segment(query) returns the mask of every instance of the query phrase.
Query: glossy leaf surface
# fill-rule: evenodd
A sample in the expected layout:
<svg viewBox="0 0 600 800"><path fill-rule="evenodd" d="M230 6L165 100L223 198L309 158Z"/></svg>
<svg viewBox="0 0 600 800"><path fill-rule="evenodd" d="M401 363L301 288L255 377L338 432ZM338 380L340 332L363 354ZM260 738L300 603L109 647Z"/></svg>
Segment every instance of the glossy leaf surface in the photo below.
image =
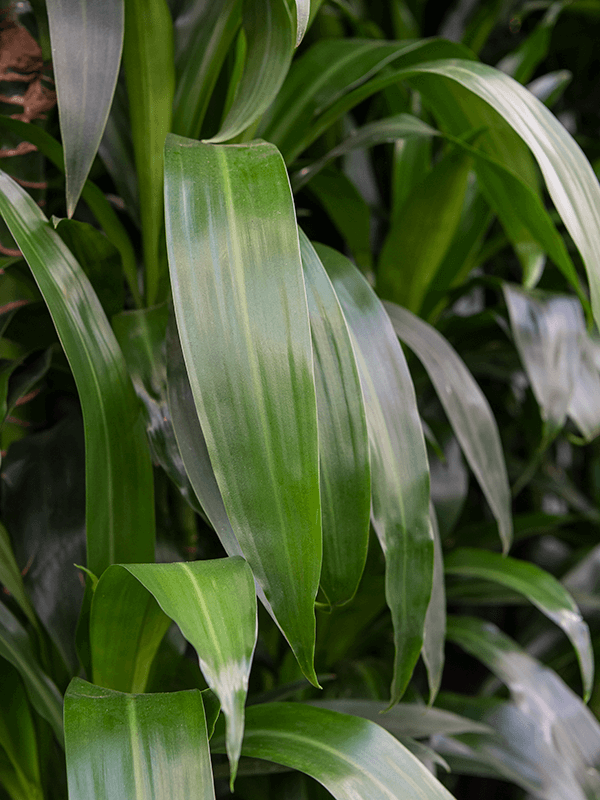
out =
<svg viewBox="0 0 600 800"><path fill-rule="evenodd" d="M321 539L317 415L308 314L293 205L283 161L273 146L260 142L237 147L205 144L170 136L166 148L166 188L167 234L175 311L183 353L196 408L211 461L233 531L307 677L316 682L313 664L315 627L314 604L321 568Z"/></svg>
<svg viewBox="0 0 600 800"><path fill-rule="evenodd" d="M196 690L163 694L133 695L103 689L76 678L70 683L65 699L65 740L67 756L69 800L89 800L93 798L126 797L132 800L188 800L192 797L202 800L215 800L205 717L201 694Z"/></svg>
<svg viewBox="0 0 600 800"><path fill-rule="evenodd" d="M105 0L101 4L86 0L49 0L47 6L52 48L52 60L56 85L62 141L64 147L67 190L67 214L72 216L99 145L108 116L120 66L124 24L124 0Z"/></svg>
<svg viewBox="0 0 600 800"><path fill-rule="evenodd" d="M371 458L372 490L372 522L386 558L386 599L392 613L396 651L391 697L394 703L402 696L422 647L425 618L431 594L433 571L433 544L429 523L429 473L424 441L413 386L403 353L385 310L369 285L356 268L344 256L325 246L317 245L316 250L331 279L353 338L365 401Z"/></svg>
<svg viewBox="0 0 600 800"><path fill-rule="evenodd" d="M581 667L585 699L589 699L592 686L594 670L594 662L589 630L569 592L549 573L534 564L486 551L473 548L460 548L452 552L446 559L445 567L447 574L453 574L493 581L515 590L526 597L543 613L562 628L573 644Z"/></svg>
<svg viewBox="0 0 600 800"><path fill-rule="evenodd" d="M244 730L244 708L252 659L257 635L257 615L253 576L247 564L242 558L228 558L200 562L147 565L130 565L125 567L154 597L164 612L177 623L182 633L196 650L202 672L209 686L218 697L227 722L227 750L231 767L231 785L234 781Z"/></svg>
<svg viewBox="0 0 600 800"><path fill-rule="evenodd" d="M154 518L151 464L145 434L136 399L121 352L97 297L81 268L30 196L5 174L0 174L0 210L31 269L51 314L76 380L83 411L86 440L86 513L89 568L98 576L110 564L119 561L152 561L154 553Z"/></svg>
<svg viewBox="0 0 600 800"><path fill-rule="evenodd" d="M320 584L328 600L333 605L349 601L355 593L363 571L368 548L370 509L370 474L368 432L359 375L348 329L333 287L313 247L302 232L300 242L312 336L319 429L320 477L323 526L323 560Z"/></svg>
<svg viewBox="0 0 600 800"><path fill-rule="evenodd" d="M427 323L405 309L387 302L385 306L397 335L414 351L426 369L449 419L466 458L478 481L498 522L500 536L505 552L509 549L512 538L511 498L503 452L497 425L487 400L462 360L443 336Z"/></svg>
<svg viewBox="0 0 600 800"><path fill-rule="evenodd" d="M412 754L387 732L370 721L307 705L294 703L270 703L250 707L247 712L246 730L242 751L243 755L268 760L308 774L324 785L337 800L354 800L359 797L371 800L448 800L453 797ZM217 752L223 747L215 736L213 747Z"/></svg>

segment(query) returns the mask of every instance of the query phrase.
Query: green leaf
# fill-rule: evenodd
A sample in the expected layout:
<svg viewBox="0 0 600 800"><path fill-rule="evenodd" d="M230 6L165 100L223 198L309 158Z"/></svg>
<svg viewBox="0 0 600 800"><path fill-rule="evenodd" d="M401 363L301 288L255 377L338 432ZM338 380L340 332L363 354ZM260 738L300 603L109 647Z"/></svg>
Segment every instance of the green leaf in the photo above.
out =
<svg viewBox="0 0 600 800"><path fill-rule="evenodd" d="M130 565L124 566L154 597L164 612L177 623L182 633L197 651L202 672L209 686L218 697L227 722L227 750L231 771L231 784L233 788L244 730L244 710L249 676L257 634L257 613L253 576L247 564L242 558L227 558L201 562L145 565Z"/></svg>
<svg viewBox="0 0 600 800"><path fill-rule="evenodd" d="M23 680L30 700L34 708L43 718L49 722L58 740L62 745L63 737L62 708L62 698L56 686L40 666L34 651L31 640L26 630L4 604L0 602L0 656L10 662L19 672Z"/></svg>
<svg viewBox="0 0 600 800"><path fill-rule="evenodd" d="M296 48L301 43L308 26L311 13L311 0L295 0L296 10Z"/></svg>
<svg viewBox="0 0 600 800"><path fill-rule="evenodd" d="M219 131L210 141L218 143L232 139L247 128L262 115L275 99L288 71L292 59L294 47L294 33L292 16L286 0L255 0L243 4L243 27L246 35L247 47L247 55L243 73L239 83L234 101Z"/></svg>
<svg viewBox="0 0 600 800"><path fill-rule="evenodd" d="M408 750L382 728L367 720L316 707L295 703L270 703L250 707L247 711L246 731L242 751L243 755L267 760L306 773L318 781L338 800L354 800L359 797L374 800L426 800L449 799L453 797ZM213 751L223 751L221 740L214 736Z"/></svg>
<svg viewBox="0 0 600 800"><path fill-rule="evenodd" d="M162 639L171 623L170 619L161 609L152 595L120 565L111 565L101 576L94 591L91 607L89 629L93 681L96 685L123 692L140 693L145 691L153 659Z"/></svg>
<svg viewBox="0 0 600 800"><path fill-rule="evenodd" d="M141 205L140 212L145 271L145 298L148 305L152 305L166 298L168 284L167 267L160 243L163 221L163 178L164 166L163 153L166 136L171 129L172 112L175 84L172 20L166 0L125 0L125 30L123 58L129 101L131 128L138 181L138 191Z"/></svg>
<svg viewBox="0 0 600 800"><path fill-rule="evenodd" d="M35 629L38 627L37 618L24 588L22 576L15 559L8 533L5 527L0 522L0 583L8 593L12 595Z"/></svg>
<svg viewBox="0 0 600 800"><path fill-rule="evenodd" d="M592 306L597 324L600 324L600 272L597 268L600 258L600 187L592 168L582 151L570 135L546 107L521 85L502 73L486 65L475 62L455 60L420 65L416 72L443 77L464 87L495 109L530 148L540 167L550 195L582 257L590 283Z"/></svg>
<svg viewBox="0 0 600 800"><path fill-rule="evenodd" d="M33 800L43 800L44 795L41 784L35 729L24 686L18 671L3 658L0 662L0 683L3 689L3 702L0 714L0 750L3 750L13 766L24 797Z"/></svg>
<svg viewBox="0 0 600 800"><path fill-rule="evenodd" d="M76 678L70 683L65 698L65 735L69 800L90 800L96 798L122 797L132 800L215 800L205 717L201 695L198 690L160 694L139 695L125 694L103 689Z"/></svg>
<svg viewBox="0 0 600 800"><path fill-rule="evenodd" d="M72 216L98 148L110 110L120 65L123 42L124 15L123 0L107 0L100 4L83 0L48 0L47 8L62 141L64 146L67 193L67 215Z"/></svg>
<svg viewBox="0 0 600 800"><path fill-rule="evenodd" d="M589 699L592 689L594 670L594 660L589 629L569 592L549 573L534 564L486 551L473 548L460 548L447 555L445 566L446 573L489 580L498 583L515 591L529 599L541 612L563 629L572 643L578 658L582 675L585 701Z"/></svg>
<svg viewBox="0 0 600 800"><path fill-rule="evenodd" d="M580 339L585 330L585 323L579 301L575 297L534 290L528 291L517 286L504 283L503 288L515 342L543 418L548 428L548 437L557 433L564 424L579 371L580 357Z"/></svg>
<svg viewBox="0 0 600 800"><path fill-rule="evenodd" d="M429 473L424 441L413 386L403 353L384 308L367 282L347 258L327 247L317 244L316 250L332 282L352 334L364 394L370 445L372 483L372 522L386 558L386 598L392 614L396 652L391 692L392 703L399 700L407 685L422 647L425 618L432 590L433 550L429 519Z"/></svg>
<svg viewBox="0 0 600 800"><path fill-rule="evenodd" d="M137 268L134 250L128 235L109 202L97 186L89 180L85 181L81 195L103 229L120 253L124 272L131 292L136 302L141 303L137 282ZM24 140L32 143L59 169L64 170L64 158L62 146L41 127L0 115L0 127L15 133Z"/></svg>
<svg viewBox="0 0 600 800"><path fill-rule="evenodd" d="M316 683L313 662L315 631L314 604L321 568L321 533L317 415L308 314L294 211L284 162L272 145L258 142L243 146L223 146L199 143L171 136L166 147L166 190L167 234L174 304L182 348L197 411L211 461L233 531L307 678Z"/></svg>
<svg viewBox="0 0 600 800"><path fill-rule="evenodd" d="M389 232L382 249L377 270L377 289L382 296L406 306L417 314L420 310L425 296L450 245L459 224L467 186L467 179L472 166L472 158L462 150L454 150L439 162L415 188L407 200L399 217Z"/></svg>
<svg viewBox="0 0 600 800"><path fill-rule="evenodd" d="M320 583L328 602L333 605L346 603L354 596L365 565L369 536L370 502L370 478L368 432L359 375L346 322L331 283L313 247L301 231L300 242L312 336L317 400L319 436L321 501L323 520L323 560Z"/></svg>
<svg viewBox="0 0 600 800"><path fill-rule="evenodd" d="M430 506L430 516L432 533L434 545L434 561L432 591L425 620L422 656L426 667L428 678L430 697L429 701L431 706L440 688L444 664L444 660L446 617L446 599L444 581L444 560L435 510Z"/></svg>
<svg viewBox="0 0 600 800"><path fill-rule="evenodd" d="M178 135L200 138L203 123L213 90L228 51L240 26L242 0L217 0L208 4L197 4L186 11L185 19L178 18L175 28L175 40L177 77L174 104L172 131Z"/></svg>
<svg viewBox="0 0 600 800"><path fill-rule="evenodd" d="M488 402L462 360L444 337L431 326L405 309L386 302L385 306L397 334L415 353L424 365L453 428L464 454L482 489L498 523L499 531L504 550L508 551L512 538L511 498L503 452L497 425Z"/></svg>
<svg viewBox="0 0 600 800"><path fill-rule="evenodd" d="M406 140L414 138L425 138L429 139L434 136L440 136L439 132L415 116L408 114L398 114L366 125L354 131L350 136L312 164L296 172L292 177L292 185L295 193L304 186L331 161L355 149L364 149L388 142L394 142L401 139Z"/></svg>
<svg viewBox="0 0 600 800"><path fill-rule="evenodd" d="M154 515L151 465L145 433L136 398L118 345L98 300L81 268L30 196L5 174L0 173L0 211L27 261L48 306L75 378L83 411L86 437L86 519L89 568L98 576L110 563L154 560Z"/></svg>

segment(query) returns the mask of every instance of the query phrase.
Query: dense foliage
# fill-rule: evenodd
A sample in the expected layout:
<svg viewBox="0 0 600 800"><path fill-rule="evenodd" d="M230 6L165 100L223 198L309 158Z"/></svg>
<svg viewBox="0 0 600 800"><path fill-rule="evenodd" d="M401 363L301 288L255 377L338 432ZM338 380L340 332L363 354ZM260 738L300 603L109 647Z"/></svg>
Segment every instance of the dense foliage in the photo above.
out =
<svg viewBox="0 0 600 800"><path fill-rule="evenodd" d="M600 686L593 674L599 644L600 354L600 205L597 83L591 79L600 15L596 1L427 3L422 0L30 0L3 10L0 25L0 440L2 460L0 487L0 800L215 798L411 798L583 800L600 796Z"/></svg>

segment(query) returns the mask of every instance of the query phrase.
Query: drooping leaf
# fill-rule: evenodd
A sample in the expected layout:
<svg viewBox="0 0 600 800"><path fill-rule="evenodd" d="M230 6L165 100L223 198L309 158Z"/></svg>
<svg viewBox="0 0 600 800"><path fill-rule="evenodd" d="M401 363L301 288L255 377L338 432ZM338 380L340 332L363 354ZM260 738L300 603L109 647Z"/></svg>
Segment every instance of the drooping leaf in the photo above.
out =
<svg viewBox="0 0 600 800"><path fill-rule="evenodd" d="M262 142L237 147L205 144L170 136L166 147L166 189L167 235L175 312L183 353L196 408L212 464L233 531L307 677L316 683L313 664L315 628L314 605L321 567L321 531L319 483L317 415L308 314L293 205L283 161L273 146Z"/></svg>
<svg viewBox="0 0 600 800"><path fill-rule="evenodd" d="M48 0L47 6L61 133L65 154L65 167L67 190L67 215L72 216L100 143L111 105L119 70L123 43L124 13L123 0L106 0L100 4L86 0Z"/></svg>
<svg viewBox="0 0 600 800"><path fill-rule="evenodd" d="M369 285L356 268L344 256L323 245L317 245L316 250L332 282L352 334L365 402L371 458L372 490L372 521L386 558L386 598L392 614L396 652L391 693L392 702L399 700L406 687L422 647L425 618L431 594L433 571L433 547L429 519L429 481L427 457L413 386L403 354L385 310Z"/></svg>
<svg viewBox="0 0 600 800"><path fill-rule="evenodd" d="M329 604L342 604L352 599L362 575L367 555L370 511L370 478L368 433L359 375L346 322L332 286L314 248L301 231L300 242L313 346L319 431L321 503L323 519L323 561L320 582Z"/></svg>
<svg viewBox="0 0 600 800"><path fill-rule="evenodd" d="M462 360L444 337L431 326L407 310L390 303L385 304L396 333L415 353L425 366L448 417L465 456L482 489L498 523L500 536L505 552L510 548L512 536L511 498L503 452L497 425L488 402Z"/></svg>
<svg viewBox="0 0 600 800"><path fill-rule="evenodd" d="M244 708L252 659L257 635L257 615L253 576L247 564L241 557L198 562L148 565L130 565L124 566L153 596L164 612L176 622L185 637L196 648L202 672L209 686L218 697L227 723L227 750L231 771L231 786L233 787L244 731Z"/></svg>
<svg viewBox="0 0 600 800"><path fill-rule="evenodd" d="M422 653L428 676L430 705L434 702L441 685L445 654L446 602L444 579L444 560L435 509L430 506L430 517L434 548L434 561L432 591L425 620Z"/></svg>
<svg viewBox="0 0 600 800"><path fill-rule="evenodd" d="M123 358L104 312L87 278L81 268L30 196L3 172L0 176L0 210L29 265L48 306L76 380L83 411L86 440L86 519L89 568L98 576L111 562L152 561L154 549L154 514L151 464L141 416Z"/></svg>
<svg viewBox="0 0 600 800"><path fill-rule="evenodd" d="M367 720L312 706L296 703L270 703L250 707L247 712L246 730L242 751L243 755L267 760L306 773L323 785L338 800L354 800L359 797L374 800L443 800L451 800L452 796L421 763L418 759L382 728ZM222 740L216 733L211 747L218 752L223 750Z"/></svg>
<svg viewBox="0 0 600 800"><path fill-rule="evenodd" d="M551 574L534 564L508 557L503 557L496 553L473 548L461 548L450 553L446 560L445 569L447 573L489 580L510 588L525 596L544 614L562 628L571 641L578 657L582 674L585 700L589 699L592 687L594 668L594 661L589 629L570 594Z"/></svg>
<svg viewBox="0 0 600 800"><path fill-rule="evenodd" d="M56 686L42 669L35 654L31 639L23 626L4 604L0 602L0 656L10 662L18 671L25 685L28 696L33 706L40 715L49 722L58 740L62 745L63 737L62 706L62 697Z"/></svg>
<svg viewBox="0 0 600 800"><path fill-rule="evenodd" d="M163 182L164 164L163 153L166 137L171 128L175 78L172 21L166 0L125 0L125 29L123 58L129 101L131 129L138 182L145 272L145 299L150 306L166 298L168 284L167 267L160 243L160 238L163 225Z"/></svg>
<svg viewBox="0 0 600 800"><path fill-rule="evenodd" d="M239 83L234 101L219 131L210 141L217 143L232 139L247 128L264 113L276 97L289 69L294 50L295 34L291 12L286 0L254 0L252 3L243 3L243 23L247 44L247 55L243 73Z"/></svg>
<svg viewBox="0 0 600 800"><path fill-rule="evenodd" d="M193 797L199 800L215 800L205 717L201 694L198 690L160 694L136 695L110 691L76 678L70 684L65 697L65 735L69 800L89 800L93 798L125 797L131 800L188 800Z"/></svg>

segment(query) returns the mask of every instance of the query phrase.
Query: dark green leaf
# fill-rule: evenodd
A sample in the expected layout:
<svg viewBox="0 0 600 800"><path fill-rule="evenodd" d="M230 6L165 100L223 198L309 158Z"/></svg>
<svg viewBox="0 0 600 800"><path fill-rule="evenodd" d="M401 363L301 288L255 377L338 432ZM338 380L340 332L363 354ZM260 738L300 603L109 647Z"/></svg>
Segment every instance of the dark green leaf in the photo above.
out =
<svg viewBox="0 0 600 800"><path fill-rule="evenodd" d="M37 627L37 620L30 601L25 591L22 576L15 559L6 527L0 523L0 583L9 594L13 597L34 627Z"/></svg>

